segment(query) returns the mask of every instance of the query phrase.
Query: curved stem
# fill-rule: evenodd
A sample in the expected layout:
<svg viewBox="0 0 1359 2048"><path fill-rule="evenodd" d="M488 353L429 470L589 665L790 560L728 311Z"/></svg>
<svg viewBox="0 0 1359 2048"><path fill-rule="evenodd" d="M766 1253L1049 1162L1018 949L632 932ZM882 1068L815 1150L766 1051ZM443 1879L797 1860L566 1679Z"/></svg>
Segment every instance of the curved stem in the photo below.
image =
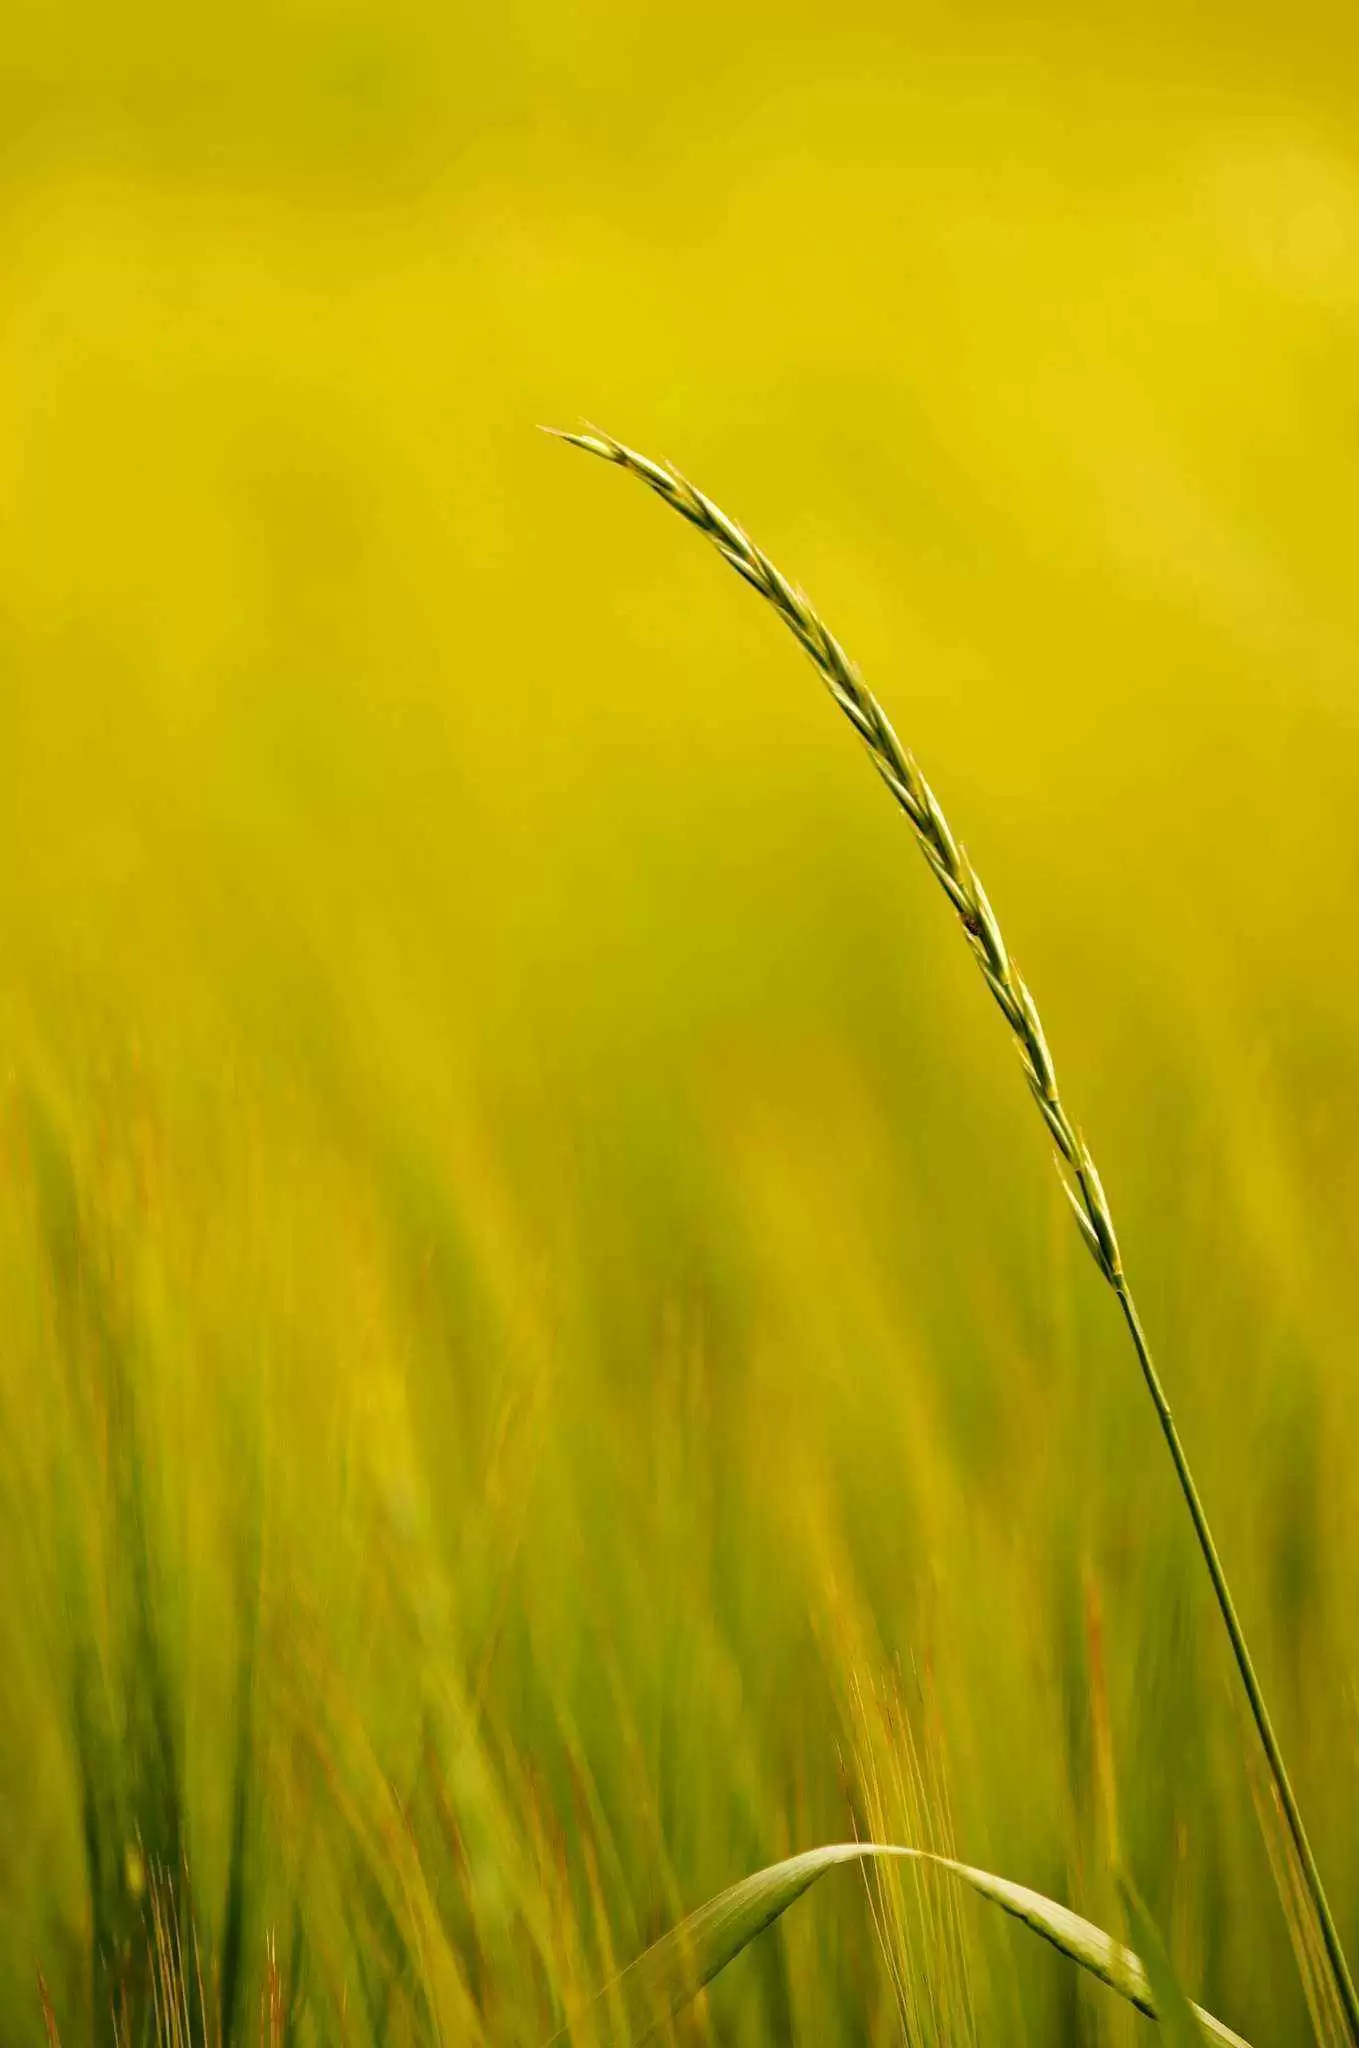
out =
<svg viewBox="0 0 1359 2048"><path fill-rule="evenodd" d="M1085 1242L1105 1280L1117 1294L1186 1501L1323 1938L1352 2047L1359 2048L1359 2002L1282 1756L1200 1499L1124 1275L1112 1217L1094 1161L1062 1102L1053 1061L1032 996L1015 965L979 879L910 751L902 745L876 697L825 622L743 530L676 470L661 467L606 434L582 433L562 436L573 444L634 474L713 544L726 562L773 608L806 652L912 827L921 850L959 918L971 949L1020 1051L1023 1071L1056 1148L1058 1169Z"/></svg>
<svg viewBox="0 0 1359 2048"><path fill-rule="evenodd" d="M1359 2000L1288 1773L1198 1490L1129 1288L1121 1273L1114 1285L1193 1525L1298 1858L1306 1888L1317 1916L1352 2042L1359 2043Z"/></svg>

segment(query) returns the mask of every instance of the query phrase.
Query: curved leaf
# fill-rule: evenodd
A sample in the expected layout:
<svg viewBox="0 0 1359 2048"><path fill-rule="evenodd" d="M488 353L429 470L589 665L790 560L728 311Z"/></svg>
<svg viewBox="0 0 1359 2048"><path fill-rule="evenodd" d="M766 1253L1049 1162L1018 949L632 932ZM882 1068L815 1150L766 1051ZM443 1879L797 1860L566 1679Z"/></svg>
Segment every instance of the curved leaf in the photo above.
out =
<svg viewBox="0 0 1359 2048"><path fill-rule="evenodd" d="M1158 2017L1157 1976L1150 1976L1137 1955L1089 1921L1043 1895L998 1876L923 1850L896 1845L844 1842L807 1851L747 1877L708 1901L643 1953L595 1998L574 2024L556 2035L548 2048L562 2048L571 2041L606 2043L608 2048L633 2048L660 2028L826 1872L845 1863L887 1858L927 1865L950 1874L1024 1924L1150 2017ZM1192 2016L1208 2040L1227 2048L1249 2048L1242 2038L1201 2008L1191 2007Z"/></svg>

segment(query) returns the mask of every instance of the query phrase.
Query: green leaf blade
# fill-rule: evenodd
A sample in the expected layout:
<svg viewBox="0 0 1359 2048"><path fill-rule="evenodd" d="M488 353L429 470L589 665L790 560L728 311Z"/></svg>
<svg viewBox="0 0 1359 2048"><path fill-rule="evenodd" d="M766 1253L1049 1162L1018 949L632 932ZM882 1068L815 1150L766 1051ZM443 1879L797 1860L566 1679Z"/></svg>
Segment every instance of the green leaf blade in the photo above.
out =
<svg viewBox="0 0 1359 2048"><path fill-rule="evenodd" d="M1205 2039L1223 2048L1249 2048L1240 2035L1184 1998L1160 1945L1147 1963L1096 1925L1040 1893L988 1872L918 1849L894 1844L840 1843L804 1852L745 1878L702 1905L633 1962L569 2025L553 2038L550 2048L588 2041L603 2048L636 2048L660 2029L828 1871L840 1865L883 1859L926 1864L955 1878L1023 1924L1150 2017L1158 2018L1176 2048L1202 2048ZM1186 2012L1192 2033L1183 2033Z"/></svg>

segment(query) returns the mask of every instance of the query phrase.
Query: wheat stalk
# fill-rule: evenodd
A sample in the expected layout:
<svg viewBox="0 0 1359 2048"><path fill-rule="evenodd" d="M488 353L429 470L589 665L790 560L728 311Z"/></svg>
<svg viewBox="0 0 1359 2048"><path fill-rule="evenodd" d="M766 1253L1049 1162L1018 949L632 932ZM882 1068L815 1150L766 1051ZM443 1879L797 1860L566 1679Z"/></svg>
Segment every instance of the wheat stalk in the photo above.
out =
<svg viewBox="0 0 1359 2048"><path fill-rule="evenodd" d="M675 469L654 463L611 437L594 431L559 434L558 438L631 472L714 544L723 558L775 610L811 659L837 704L858 733L876 770L905 814L925 859L950 900L978 966L1010 1029L1029 1086L1055 1146L1059 1175L1086 1244L1119 1303L1187 1505L1320 1929L1354 2048L1359 2048L1359 2001L1206 1515L1125 1275L1109 1206L1091 1154L1061 1099L1056 1074L1034 999L1013 961L982 885L912 754L901 744L880 704L824 621L743 530Z"/></svg>

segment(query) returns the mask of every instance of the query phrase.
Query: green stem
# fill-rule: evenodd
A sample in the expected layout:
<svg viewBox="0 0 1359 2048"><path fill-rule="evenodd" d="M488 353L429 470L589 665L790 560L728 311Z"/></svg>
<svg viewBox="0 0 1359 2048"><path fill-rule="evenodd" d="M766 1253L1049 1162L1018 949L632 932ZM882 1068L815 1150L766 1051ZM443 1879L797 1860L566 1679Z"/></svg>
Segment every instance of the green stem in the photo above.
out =
<svg viewBox="0 0 1359 2048"><path fill-rule="evenodd" d="M886 715L834 635L742 529L677 472L654 464L611 437L587 433L563 437L586 451L632 472L715 545L725 560L770 604L809 655L842 712L852 723L898 804L905 812L929 865L950 899L984 975L1018 1043L1027 1079L1059 1153L1058 1167L1082 1232L1102 1274L1118 1295L1199 1541L1311 1900L1320 1924L1352 2048L1359 2048L1359 2001L1204 1511L1122 1269L1111 1215L1092 1158L1062 1106L1050 1053L1032 996L1014 966L981 885L913 758L897 738Z"/></svg>
<svg viewBox="0 0 1359 2048"><path fill-rule="evenodd" d="M1327 1897L1200 1496L1126 1280L1120 1273L1114 1284L1198 1540L1305 1881L1320 1927L1352 2042L1359 2048L1359 2001Z"/></svg>

